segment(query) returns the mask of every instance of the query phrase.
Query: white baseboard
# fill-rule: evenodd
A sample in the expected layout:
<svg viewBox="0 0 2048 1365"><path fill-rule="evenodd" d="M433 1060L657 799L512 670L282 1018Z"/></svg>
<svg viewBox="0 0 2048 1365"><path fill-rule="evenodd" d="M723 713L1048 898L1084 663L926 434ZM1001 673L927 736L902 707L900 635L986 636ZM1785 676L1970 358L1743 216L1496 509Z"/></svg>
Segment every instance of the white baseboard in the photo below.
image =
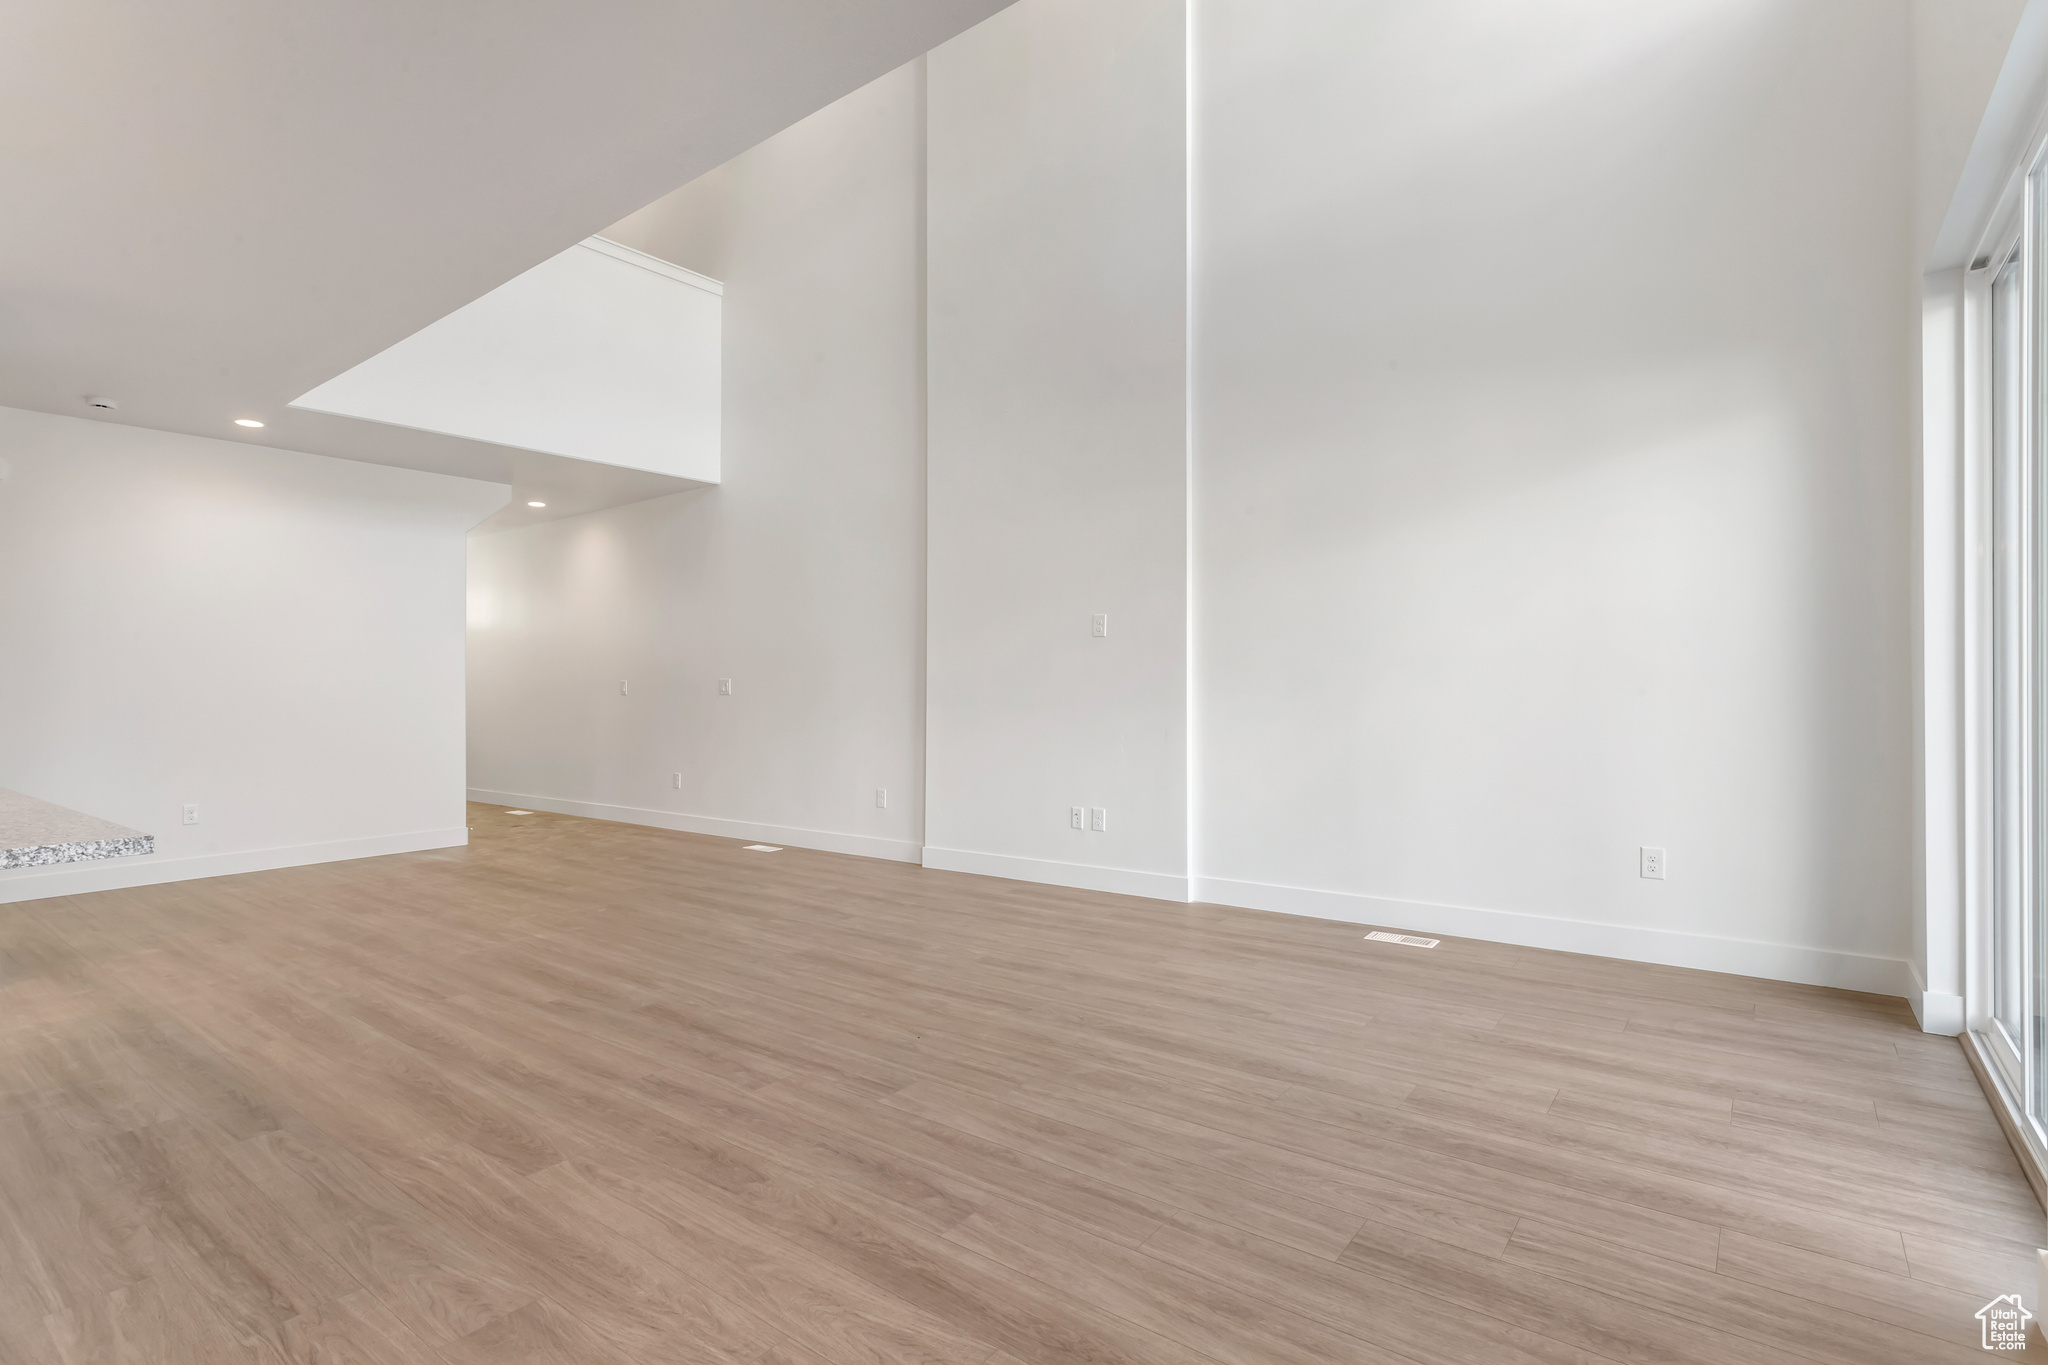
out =
<svg viewBox="0 0 2048 1365"><path fill-rule="evenodd" d="M1908 962L1909 986L1907 998L1923 1031L1932 1034L1956 1037L1964 1032L1967 1022L1963 997L1953 993L1928 991L1917 965Z"/></svg>
<svg viewBox="0 0 2048 1365"><path fill-rule="evenodd" d="M922 859L924 867L1089 890L1142 896L1185 903L1189 897L1189 879L1166 874L925 846Z"/></svg>
<svg viewBox="0 0 2048 1365"><path fill-rule="evenodd" d="M1196 878L926 846L922 862L925 867L1181 902L1194 901L1438 934L1917 999L1909 964L1901 959L1674 931L1212 878ZM1939 1012L1952 1001L1956 1026L1961 1024L1960 999L1927 994Z"/></svg>
<svg viewBox="0 0 2048 1365"><path fill-rule="evenodd" d="M394 854L466 845L468 838L467 828L459 827L313 844L166 859L153 855L51 866L23 875L0 875L0 904Z"/></svg>
<svg viewBox="0 0 2048 1365"><path fill-rule="evenodd" d="M467 797L472 801L679 831L914 863L919 862L919 844L910 841L732 820L707 816L471 788Z"/></svg>
<svg viewBox="0 0 2048 1365"><path fill-rule="evenodd" d="M1633 926L1580 921L1514 912L1443 905L1223 879L1199 878L1192 889L1196 901L1490 941L1909 998L1913 993L1909 963L1898 959Z"/></svg>
<svg viewBox="0 0 2048 1365"><path fill-rule="evenodd" d="M1948 993L1921 991L1908 994L1907 998L1923 1031L1927 1033L1954 1037L1964 1032L1966 1021L1963 996Z"/></svg>
<svg viewBox="0 0 2048 1365"><path fill-rule="evenodd" d="M1214 878L1196 878L919 845L915 842L471 788L470 801L913 863L936 869L1178 902L1196 901L1231 906L1905 997L1927 1033L1958 1035L1965 1025L1961 996L1926 990L1906 960L1663 930ZM467 829L453 828L295 846L167 859L152 855L0 873L0 904L466 845Z"/></svg>

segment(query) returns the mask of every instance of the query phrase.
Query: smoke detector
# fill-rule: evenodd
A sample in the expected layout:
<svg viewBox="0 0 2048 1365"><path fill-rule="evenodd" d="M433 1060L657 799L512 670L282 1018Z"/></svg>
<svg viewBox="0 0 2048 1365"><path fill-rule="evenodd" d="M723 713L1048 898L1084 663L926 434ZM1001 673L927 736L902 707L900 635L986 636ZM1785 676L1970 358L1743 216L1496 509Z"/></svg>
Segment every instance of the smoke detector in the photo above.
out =
<svg viewBox="0 0 2048 1365"><path fill-rule="evenodd" d="M104 411L112 411L118 408L117 400L100 396L88 396L83 400L88 407Z"/></svg>

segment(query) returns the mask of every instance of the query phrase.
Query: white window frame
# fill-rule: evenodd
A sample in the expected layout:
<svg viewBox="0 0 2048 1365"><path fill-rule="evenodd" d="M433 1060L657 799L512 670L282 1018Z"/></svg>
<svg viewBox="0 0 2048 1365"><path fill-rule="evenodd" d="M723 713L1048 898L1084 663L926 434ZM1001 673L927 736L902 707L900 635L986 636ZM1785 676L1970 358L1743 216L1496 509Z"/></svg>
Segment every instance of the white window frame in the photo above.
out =
<svg viewBox="0 0 2048 1365"><path fill-rule="evenodd" d="M1964 280L1964 540L1966 544L1964 646L1968 667L1967 699L1976 719L1965 755L1973 811L1969 916L1971 956L1968 1026L1997 1062L2023 1113L2030 1108L2022 1039L2012 1038L1997 1017L1996 918L2001 876L2000 821L2005 817L2024 827L2033 806L2024 789L2019 812L2000 809L1999 694L1997 641L1999 605L1996 556L1998 460L1995 371L1999 363L1994 334L1993 289L2015 248L2019 249L2020 295L2023 310L2033 295L2025 206L2028 177L2021 177L2019 195L1994 219ZM2023 384L2031 373L2033 327L2022 317L2019 371ZM2033 403L2022 399L2019 443L2022 466L2031 447ZM2031 899L2030 868L2023 851L2020 864L2022 905ZM2028 997L2029 975L2022 974L2022 1018L2034 1003ZM2032 634L2022 628L2022 643Z"/></svg>
<svg viewBox="0 0 2048 1365"><path fill-rule="evenodd" d="M2031 1157L2030 1179L2041 1194L2048 1174L2048 1094L2042 1094L2043 1058L2028 1059L1994 1017L1994 953L1999 808L1994 556L1996 467L1991 290L2016 241L2020 248L2022 322L2020 372L2026 391L2021 405L2020 462L2040 478L2043 449L2037 426L2048 420L2048 381L2044 381L2042 347L2048 339L2048 311L2042 300L2048 227L2041 208L2048 193L2048 129L2038 124L1986 221L1962 281L1959 505L1960 539L1959 665L1964 1021L1984 1081L2010 1137ZM2042 905L2048 842L2040 828L2048 802L2048 758L2042 754L2042 705L2026 705L2020 738L2032 760L2017 822L2031 836L2022 858L2026 905ZM2041 487L2022 500L2034 576L2023 604L2023 648L2030 661L2040 656L2042 574L2048 567L2048 517L2041 516ZM2032 967L2048 936L2048 905L2032 911L2023 951L2023 1030L2043 1003L2033 998L2040 977ZM2033 690L2048 689L2048 664L2034 662Z"/></svg>

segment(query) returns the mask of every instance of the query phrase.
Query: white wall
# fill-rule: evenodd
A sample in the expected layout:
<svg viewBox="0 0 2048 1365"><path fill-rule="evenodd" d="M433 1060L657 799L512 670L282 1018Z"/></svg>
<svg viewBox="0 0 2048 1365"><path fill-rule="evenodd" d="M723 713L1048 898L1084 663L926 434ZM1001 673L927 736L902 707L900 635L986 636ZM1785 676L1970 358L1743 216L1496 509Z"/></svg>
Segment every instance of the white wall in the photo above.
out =
<svg viewBox="0 0 2048 1365"><path fill-rule="evenodd" d="M1196 558L1202 888L1211 898L1902 993L1909 877L1908 392L1911 380L1909 34L1905 5L1874 0L1449 0L1425 6L1322 0L1203 0L1197 25ZM1669 880L1638 877L1638 845L1669 848Z"/></svg>
<svg viewBox="0 0 2048 1365"><path fill-rule="evenodd" d="M927 865L1170 896L1186 896L1186 21L1183 0L1025 0L933 51L929 59L929 552ZM1106 831L1070 829L1072 805L1107 811ZM1108 638L1090 636L1092 614L1110 615Z"/></svg>
<svg viewBox="0 0 2048 1365"><path fill-rule="evenodd" d="M503 486L80 419L0 408L0 681L0 784L156 835L156 854L137 858L0 872L0 901L464 843L462 634L465 531L504 503ZM180 824L183 804L198 803L201 823Z"/></svg>
<svg viewBox="0 0 2048 1365"><path fill-rule="evenodd" d="M721 292L716 282L599 237L567 249L300 396L290 406L710 483L719 481Z"/></svg>
<svg viewBox="0 0 2048 1365"><path fill-rule="evenodd" d="M1916 272L1928 265L1927 254L1942 226L2002 66L2028 0L1910 0L1914 143L1913 264Z"/></svg>
<svg viewBox="0 0 2048 1365"><path fill-rule="evenodd" d="M722 486L473 539L471 624L471 783L479 799L915 860L921 833L923 482L920 269L922 151L920 72L914 63L841 100L612 228L603 235L725 282ZM730 677L734 695L717 696L716 680Z"/></svg>
<svg viewBox="0 0 2048 1365"><path fill-rule="evenodd" d="M618 238L727 281L727 487L477 542L477 784L528 804L913 857L937 866L1265 907L1888 992L1907 990L1911 848L1910 453L1918 207L1985 68L1990 19L1931 0L1446 0L1434 5L1264 0L1024 0L928 57L928 307L919 312L919 121L913 75L899 73L664 201ZM923 762L929 811L872 811L870 788L913 789ZM1668 881L1637 876L1643 844L1669 849ZM1104 835L1066 827L1074 804L1110 811ZM929 418L929 482L914 451Z"/></svg>

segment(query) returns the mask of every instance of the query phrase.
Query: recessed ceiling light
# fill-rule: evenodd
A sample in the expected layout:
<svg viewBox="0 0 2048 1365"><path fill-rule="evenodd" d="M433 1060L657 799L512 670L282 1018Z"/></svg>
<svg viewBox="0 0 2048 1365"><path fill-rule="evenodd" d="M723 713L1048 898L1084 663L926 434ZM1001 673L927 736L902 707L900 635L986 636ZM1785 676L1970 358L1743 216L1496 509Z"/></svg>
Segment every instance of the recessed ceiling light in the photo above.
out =
<svg viewBox="0 0 2048 1365"><path fill-rule="evenodd" d="M265 423L259 420L247 418L234 419L235 425L247 428L261 428L265 426Z"/></svg>
<svg viewBox="0 0 2048 1365"><path fill-rule="evenodd" d="M543 501L531 500L526 503L531 508L545 508L547 504Z"/></svg>

